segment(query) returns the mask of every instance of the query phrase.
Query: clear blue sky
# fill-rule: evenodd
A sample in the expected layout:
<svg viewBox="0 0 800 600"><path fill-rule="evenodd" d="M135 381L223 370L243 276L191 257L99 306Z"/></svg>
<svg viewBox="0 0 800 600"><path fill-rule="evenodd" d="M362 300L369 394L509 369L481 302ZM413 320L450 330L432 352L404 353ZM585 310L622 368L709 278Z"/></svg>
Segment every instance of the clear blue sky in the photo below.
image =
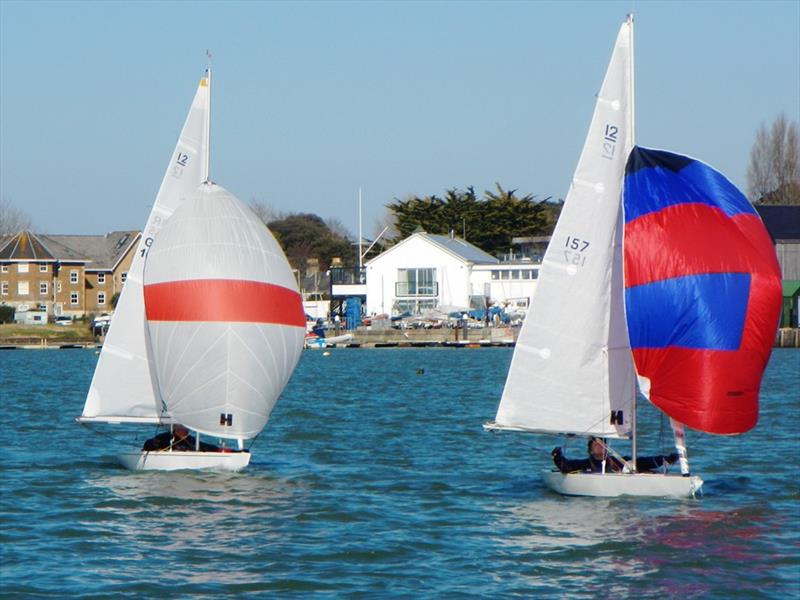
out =
<svg viewBox="0 0 800 600"><path fill-rule="evenodd" d="M479 193L497 183L524 193L560 197L566 193L618 28L628 11L636 14L637 140L639 144L686 153L712 164L744 187L749 152L758 126L785 112L790 119L800 120L800 1L747 2L255 2L24 2L0 0L0 195L32 217L36 232L92 235L143 226L206 62L205 49L213 52L212 178L245 201L256 199L282 212L310 212L338 220L357 233L357 188L364 192L364 234L372 235L387 203L410 194L425 195L473 185Z"/></svg>

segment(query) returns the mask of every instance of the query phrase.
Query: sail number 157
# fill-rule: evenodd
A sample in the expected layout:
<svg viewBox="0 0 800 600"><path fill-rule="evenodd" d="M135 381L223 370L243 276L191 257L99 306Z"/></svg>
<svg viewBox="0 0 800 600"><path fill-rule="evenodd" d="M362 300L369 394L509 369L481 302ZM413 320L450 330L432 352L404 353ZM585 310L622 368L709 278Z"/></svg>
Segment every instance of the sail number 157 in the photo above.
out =
<svg viewBox="0 0 800 600"><path fill-rule="evenodd" d="M565 248L568 248L564 251L566 262L569 264L579 266L585 266L586 257L583 253L589 246L591 242L570 236L567 236L565 244Z"/></svg>

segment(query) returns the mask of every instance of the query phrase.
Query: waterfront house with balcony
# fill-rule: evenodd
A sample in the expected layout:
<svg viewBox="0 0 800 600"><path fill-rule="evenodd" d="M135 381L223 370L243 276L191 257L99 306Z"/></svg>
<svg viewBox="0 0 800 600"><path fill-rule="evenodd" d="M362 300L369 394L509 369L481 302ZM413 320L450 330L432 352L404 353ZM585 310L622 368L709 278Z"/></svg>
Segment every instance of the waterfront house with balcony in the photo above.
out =
<svg viewBox="0 0 800 600"><path fill-rule="evenodd" d="M366 263L366 313L398 315L404 313L421 314L428 310L452 312L484 307L487 302L502 305L512 303L526 306L538 277L538 266L528 259L506 263L464 240L454 236L438 235L418 231Z"/></svg>

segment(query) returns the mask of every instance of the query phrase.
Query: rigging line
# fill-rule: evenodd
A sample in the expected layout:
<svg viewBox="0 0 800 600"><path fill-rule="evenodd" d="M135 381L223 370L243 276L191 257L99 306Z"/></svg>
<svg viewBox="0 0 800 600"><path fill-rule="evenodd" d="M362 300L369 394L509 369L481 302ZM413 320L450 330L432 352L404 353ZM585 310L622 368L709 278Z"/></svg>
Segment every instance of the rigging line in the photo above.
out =
<svg viewBox="0 0 800 600"><path fill-rule="evenodd" d="M130 441L127 439L123 440L123 439L115 437L112 435L104 432L91 426L95 424L80 422L80 425L85 427L90 430L93 434L110 439L118 443L127 443Z"/></svg>

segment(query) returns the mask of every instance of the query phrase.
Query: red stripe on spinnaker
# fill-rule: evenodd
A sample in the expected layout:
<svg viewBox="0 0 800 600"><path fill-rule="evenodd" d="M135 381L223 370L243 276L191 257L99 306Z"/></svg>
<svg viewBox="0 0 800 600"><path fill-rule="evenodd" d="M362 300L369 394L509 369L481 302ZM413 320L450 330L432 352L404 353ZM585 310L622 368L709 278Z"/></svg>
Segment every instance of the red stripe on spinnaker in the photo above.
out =
<svg viewBox="0 0 800 600"><path fill-rule="evenodd" d="M256 281L213 279L199 279L144 285L144 296L146 316L149 321L194 322L242 322L265 323L301 327L305 327L305 316L301 294L282 286Z"/></svg>
<svg viewBox="0 0 800 600"><path fill-rule="evenodd" d="M762 222L756 215L742 213L730 218L721 209L698 203L682 203L639 217L625 225L625 286L629 287L672 278L697 274L733 272L775 274L780 272L771 240Z"/></svg>

